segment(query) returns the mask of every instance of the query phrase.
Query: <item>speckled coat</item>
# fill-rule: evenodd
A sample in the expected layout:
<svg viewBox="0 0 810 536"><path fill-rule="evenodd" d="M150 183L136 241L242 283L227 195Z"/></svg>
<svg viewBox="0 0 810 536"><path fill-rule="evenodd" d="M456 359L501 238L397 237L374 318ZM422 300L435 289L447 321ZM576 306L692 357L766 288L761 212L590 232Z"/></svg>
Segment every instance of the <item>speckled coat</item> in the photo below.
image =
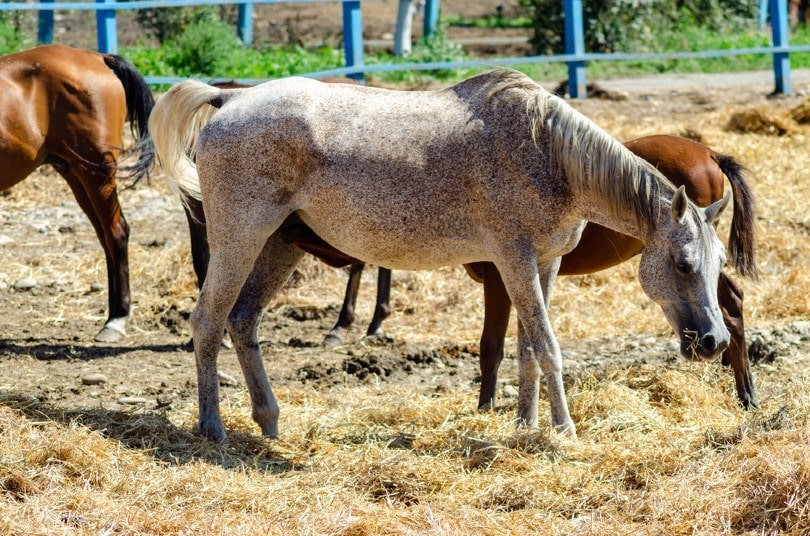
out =
<svg viewBox="0 0 810 536"><path fill-rule="evenodd" d="M576 436L563 390L560 351L546 312L560 257L575 246L587 219L640 239L646 244L639 274L642 285L681 336L683 353L714 357L729 343L716 298L717 278L726 256L711 224L727 203L728 197L704 210L695 206L665 178L582 115L520 73L502 69L477 76L441 91L410 92L321 83L301 78L282 79L248 89L222 90L192 80L178 84L159 100L150 119L150 128L163 169L183 193L203 199L211 253L208 275L192 317L198 371L201 433L222 441L226 437L217 405L216 355L227 324L252 396L253 416L267 436L277 435L278 407L263 368L256 334L260 313L304 253L280 239L277 232L287 217L294 213L332 246L359 260L395 269L423 269L480 261L495 262L520 318L518 423L536 427L540 370L546 375L554 429Z"/></svg>

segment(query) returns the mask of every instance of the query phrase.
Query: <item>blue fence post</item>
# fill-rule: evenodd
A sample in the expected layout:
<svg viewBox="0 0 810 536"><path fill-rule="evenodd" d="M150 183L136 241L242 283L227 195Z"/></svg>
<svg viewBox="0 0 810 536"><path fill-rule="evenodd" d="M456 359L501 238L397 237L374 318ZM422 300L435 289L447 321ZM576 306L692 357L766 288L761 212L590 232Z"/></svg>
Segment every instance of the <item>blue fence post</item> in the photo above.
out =
<svg viewBox="0 0 810 536"><path fill-rule="evenodd" d="M117 30L116 13L114 7L110 9L97 9L96 16L98 36L98 50L105 53L118 54ZM104 4L112 2L114 0L96 0L97 3Z"/></svg>
<svg viewBox="0 0 810 536"><path fill-rule="evenodd" d="M238 4L238 17L237 21L238 35L245 45L252 45L253 19L253 3Z"/></svg>
<svg viewBox="0 0 810 536"><path fill-rule="evenodd" d="M425 7L423 34L424 37L430 37L434 35L437 29L439 17L440 0L426 0Z"/></svg>
<svg viewBox="0 0 810 536"><path fill-rule="evenodd" d="M39 44L47 44L52 43L53 39L54 11L52 10L40 10L38 16L38 27L37 40ZM41 0L42 3L53 3L53 0Z"/></svg>
<svg viewBox="0 0 810 536"><path fill-rule="evenodd" d="M360 1L356 0L343 0L343 24L344 44L346 67L356 66L361 67L363 64L363 48L362 23ZM354 74L349 74L348 77L359 81L364 81L363 73L358 73Z"/></svg>
<svg viewBox="0 0 810 536"><path fill-rule="evenodd" d="M789 47L788 27L787 0L770 0L769 11L771 22L771 26L773 46L778 47ZM791 91L790 58L788 52L778 52L773 54L775 83L775 93L789 95Z"/></svg>
<svg viewBox="0 0 810 536"><path fill-rule="evenodd" d="M582 0L563 0L565 39L565 54L584 55L584 40L582 6ZM568 91L571 98L587 98L587 89L585 75L585 65L583 61L568 61Z"/></svg>

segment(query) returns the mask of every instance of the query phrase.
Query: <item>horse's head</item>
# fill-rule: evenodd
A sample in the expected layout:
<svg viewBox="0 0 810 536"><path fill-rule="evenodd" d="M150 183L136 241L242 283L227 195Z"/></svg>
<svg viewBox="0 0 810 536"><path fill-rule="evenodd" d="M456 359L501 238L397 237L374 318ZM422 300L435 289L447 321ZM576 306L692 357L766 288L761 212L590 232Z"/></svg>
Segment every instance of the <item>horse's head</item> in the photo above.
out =
<svg viewBox="0 0 810 536"><path fill-rule="evenodd" d="M702 210L689 201L682 186L674 195L670 211L661 213L658 218L658 225L650 231L643 251L639 269L639 279L643 289L651 299L660 305L668 321L680 337L682 355L688 358L713 358L720 354L729 344L730 335L724 323L717 296L717 286L720 273L726 261L725 248L714 232L714 224L728 203L729 195Z"/></svg>

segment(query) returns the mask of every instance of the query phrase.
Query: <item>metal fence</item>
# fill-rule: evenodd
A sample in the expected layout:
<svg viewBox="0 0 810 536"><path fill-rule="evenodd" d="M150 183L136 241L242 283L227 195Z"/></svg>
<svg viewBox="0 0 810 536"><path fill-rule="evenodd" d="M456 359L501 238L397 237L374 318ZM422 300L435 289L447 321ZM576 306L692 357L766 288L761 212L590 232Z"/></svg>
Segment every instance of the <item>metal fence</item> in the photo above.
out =
<svg viewBox="0 0 810 536"><path fill-rule="evenodd" d="M692 59L764 54L773 56L775 93L791 94L790 53L810 51L810 45L789 46L787 0L761 0L761 23L770 21L772 44L766 47L663 53L589 53L584 50L582 0L561 0L565 18L565 54L447 62L405 63L378 65L365 65L363 59L363 46L361 4L367 0L135 0L131 1L98 0L94 2L55 2L51 1L10 3L0 3L0 11L33 10L40 12L38 38L41 43L51 42L53 35L53 12L59 10L96 10L98 41L98 50L105 52L117 53L117 36L116 11L128 10L210 5L238 5L237 33L248 44L252 42L253 8L255 4L341 2L343 11L343 42L345 54L345 67L303 74L312 77L339 76L362 78L364 73L415 70L431 70L514 65L518 64L562 62L568 65L568 93L574 98L586 98L586 62L603 61ZM424 35L429 36L435 31L438 21L440 0L426 0L425 10ZM177 77L146 75L147 81L152 84L170 84L181 80ZM244 79L240 82L256 82L260 80Z"/></svg>

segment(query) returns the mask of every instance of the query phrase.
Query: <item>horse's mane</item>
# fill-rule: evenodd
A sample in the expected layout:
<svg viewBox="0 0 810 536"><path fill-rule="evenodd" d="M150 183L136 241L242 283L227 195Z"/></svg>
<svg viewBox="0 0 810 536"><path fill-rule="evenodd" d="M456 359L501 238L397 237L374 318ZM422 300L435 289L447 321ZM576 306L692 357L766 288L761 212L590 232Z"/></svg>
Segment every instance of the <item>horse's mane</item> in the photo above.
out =
<svg viewBox="0 0 810 536"><path fill-rule="evenodd" d="M537 146L540 139L547 140L552 158L562 169L569 186L575 191L587 191L607 201L609 215L613 217L625 216L628 207L645 229L657 218L658 198L662 192L674 192L676 188L670 181L647 162L634 154L590 120L559 98L549 93L523 73L508 69L500 69L479 75L486 78L488 100L507 98L522 98L525 102L526 110L529 120L532 139Z"/></svg>

